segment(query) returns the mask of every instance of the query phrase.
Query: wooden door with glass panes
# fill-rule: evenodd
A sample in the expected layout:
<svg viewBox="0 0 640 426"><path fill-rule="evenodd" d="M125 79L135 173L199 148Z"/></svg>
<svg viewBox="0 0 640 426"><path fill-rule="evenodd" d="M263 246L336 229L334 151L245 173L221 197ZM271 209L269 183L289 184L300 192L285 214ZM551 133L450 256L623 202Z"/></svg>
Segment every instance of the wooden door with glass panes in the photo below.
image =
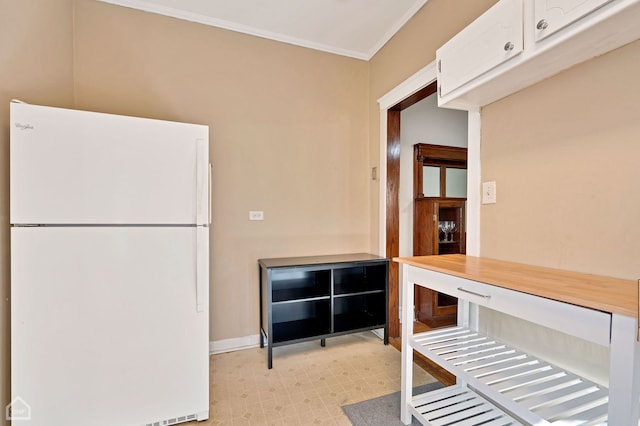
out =
<svg viewBox="0 0 640 426"><path fill-rule="evenodd" d="M417 143L414 147L414 200L413 255L432 255L466 253L466 180L467 148L461 148ZM457 299L421 286L415 286L415 318L430 327L437 327L455 324L457 317Z"/></svg>

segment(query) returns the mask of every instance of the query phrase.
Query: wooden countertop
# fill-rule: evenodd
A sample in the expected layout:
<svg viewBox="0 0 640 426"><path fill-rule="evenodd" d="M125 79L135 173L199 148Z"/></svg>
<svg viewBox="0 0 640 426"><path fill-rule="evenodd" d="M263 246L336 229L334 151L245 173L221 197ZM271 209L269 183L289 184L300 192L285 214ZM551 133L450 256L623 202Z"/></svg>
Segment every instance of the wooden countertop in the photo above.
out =
<svg viewBox="0 0 640 426"><path fill-rule="evenodd" d="M454 254L452 255L424 256L393 258L394 261L451 275L551 299L598 310L638 318L640 299L640 284L636 281L600 276L484 258Z"/></svg>

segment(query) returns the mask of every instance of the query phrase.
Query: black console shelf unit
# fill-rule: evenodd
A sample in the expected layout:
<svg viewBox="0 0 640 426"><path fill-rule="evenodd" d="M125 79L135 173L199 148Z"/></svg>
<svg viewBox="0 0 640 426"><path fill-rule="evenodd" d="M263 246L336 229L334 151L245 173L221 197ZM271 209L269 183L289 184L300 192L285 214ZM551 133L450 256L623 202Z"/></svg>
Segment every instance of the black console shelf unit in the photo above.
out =
<svg viewBox="0 0 640 426"><path fill-rule="evenodd" d="M384 345L388 344L388 281L389 259L365 253L265 259L259 259L260 295L260 347L267 346L268 368L272 368L272 348L279 346L319 339L323 347L327 337L381 328L384 328Z"/></svg>

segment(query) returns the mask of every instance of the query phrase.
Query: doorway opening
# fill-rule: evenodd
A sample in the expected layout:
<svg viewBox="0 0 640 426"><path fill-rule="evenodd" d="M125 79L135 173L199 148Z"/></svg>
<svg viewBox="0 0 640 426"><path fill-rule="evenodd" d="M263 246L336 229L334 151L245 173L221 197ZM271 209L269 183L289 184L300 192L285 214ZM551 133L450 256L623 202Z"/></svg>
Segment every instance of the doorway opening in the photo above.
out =
<svg viewBox="0 0 640 426"><path fill-rule="evenodd" d="M401 139L400 131L401 117L401 111L436 93L437 84L435 80L413 94L388 108L386 112L386 125L387 129L386 136L386 219L386 257L391 258L400 256L400 191ZM389 337L396 340L400 335L399 306L400 288L399 281L399 265L395 262L391 262L389 274Z"/></svg>
<svg viewBox="0 0 640 426"><path fill-rule="evenodd" d="M381 154L386 162L384 186L384 202L380 204L385 227L383 239L385 244L380 251L391 257L447 253L445 249L452 249L454 244L442 245L442 250L427 252L421 249L421 238L416 239L415 226L425 227L426 222L418 220L421 216L416 216L415 205L438 199L445 211L444 202L457 201L464 203L467 196L466 154L469 134L469 114L465 111L439 108L437 104L436 83L434 79L414 93L391 104L387 109L381 110L381 128L384 128L386 139L380 138L385 149ZM400 291L395 284L400 280L399 271L394 263L390 283L390 295L391 299L390 314L391 336L399 335L399 319L394 313L400 311L399 301L396 297ZM420 187L420 196L416 192L416 177L422 182L422 175L431 177L432 171L436 174L435 179L427 179L427 183L436 184L435 188L428 187L426 195ZM461 248L455 252L464 252L465 239L457 238ZM463 228L458 228L456 236L464 236ZM444 192L440 194L431 193L433 189ZM450 222L456 218L442 219ZM416 152L416 147L423 148ZM421 236L428 235L422 231ZM420 168L418 162L424 166Z"/></svg>
<svg viewBox="0 0 640 426"><path fill-rule="evenodd" d="M377 100L380 110L379 178L378 195L378 253L389 258L401 256L400 248L402 241L400 237L400 207L398 198L400 194L400 154L401 150L400 129L400 112L434 93L436 88L436 62L433 61ZM466 255L478 256L480 252L479 242L480 214L480 138L481 121L480 108L467 108L467 148L468 152L467 177ZM389 316L390 344L400 349L400 315L399 305L400 293L399 270L397 262L391 262L389 281ZM446 377L437 377L441 382L446 383Z"/></svg>

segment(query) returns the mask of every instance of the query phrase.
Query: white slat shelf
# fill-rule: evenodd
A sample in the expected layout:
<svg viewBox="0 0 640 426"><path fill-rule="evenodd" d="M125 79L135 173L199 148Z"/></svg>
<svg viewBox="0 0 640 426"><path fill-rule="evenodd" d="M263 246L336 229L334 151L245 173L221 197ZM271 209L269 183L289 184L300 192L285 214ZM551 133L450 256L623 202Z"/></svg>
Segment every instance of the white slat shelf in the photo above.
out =
<svg viewBox="0 0 640 426"><path fill-rule="evenodd" d="M454 374L474 389L526 424L545 425L607 425L608 389L489 337L464 327L452 327L417 334L408 340L412 348ZM440 394L428 393L413 398L411 412L425 425L451 425L520 424L494 407L495 412L505 416L503 421L488 423L462 415L459 423L453 418L441 423L436 411L435 421L431 407L446 400ZM447 401L453 401L456 396L462 400L472 400L473 391L465 387L455 386L442 390L450 392ZM497 420L502 417L492 417L492 410L487 410L488 417ZM447 408L454 410L457 403L452 402ZM477 396L483 404L488 404L485 400Z"/></svg>
<svg viewBox="0 0 640 426"><path fill-rule="evenodd" d="M413 398L411 405L411 412L423 425L430 426L452 425L459 426L469 426L484 425L499 426L522 425L520 423L493 405L481 396L470 389L459 385L455 385L422 394Z"/></svg>

